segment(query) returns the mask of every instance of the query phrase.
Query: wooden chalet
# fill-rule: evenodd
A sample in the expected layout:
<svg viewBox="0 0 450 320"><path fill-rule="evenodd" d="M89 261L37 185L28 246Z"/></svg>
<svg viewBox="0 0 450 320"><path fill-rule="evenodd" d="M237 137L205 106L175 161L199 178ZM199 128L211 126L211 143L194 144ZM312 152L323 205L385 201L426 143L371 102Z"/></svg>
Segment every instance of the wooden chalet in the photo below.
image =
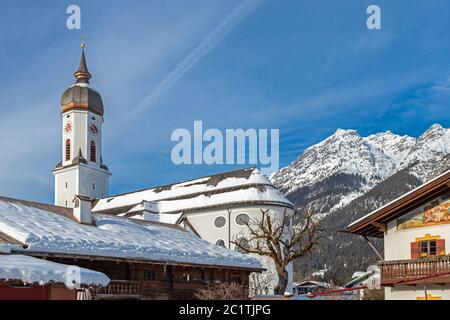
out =
<svg viewBox="0 0 450 320"><path fill-rule="evenodd" d="M195 293L208 283L231 282L242 284L248 289L249 273L262 271L259 261L249 256L238 253L207 242L175 225L87 213L76 215L77 206L72 209L0 197L0 243L12 245L11 254L20 254L68 265L73 265L101 272L108 276L111 280L107 286L91 287L92 299L195 299ZM89 225L80 223L77 217L81 216L85 217L91 215L91 221ZM79 198L81 202L88 199Z"/></svg>

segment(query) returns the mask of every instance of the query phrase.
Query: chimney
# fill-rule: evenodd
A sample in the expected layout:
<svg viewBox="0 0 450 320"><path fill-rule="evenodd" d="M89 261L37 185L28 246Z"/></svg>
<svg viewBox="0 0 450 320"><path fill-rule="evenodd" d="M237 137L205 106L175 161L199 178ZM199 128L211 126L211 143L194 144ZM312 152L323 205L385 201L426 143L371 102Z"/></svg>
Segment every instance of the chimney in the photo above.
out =
<svg viewBox="0 0 450 320"><path fill-rule="evenodd" d="M88 197L77 195L76 195L73 201L74 203L73 215L76 220L80 223L82 224L91 225L92 223L92 211L91 213L92 206L91 199Z"/></svg>
<svg viewBox="0 0 450 320"><path fill-rule="evenodd" d="M149 201L144 200L141 204L142 212L142 216L143 220L150 221L159 221L159 207L157 202Z"/></svg>

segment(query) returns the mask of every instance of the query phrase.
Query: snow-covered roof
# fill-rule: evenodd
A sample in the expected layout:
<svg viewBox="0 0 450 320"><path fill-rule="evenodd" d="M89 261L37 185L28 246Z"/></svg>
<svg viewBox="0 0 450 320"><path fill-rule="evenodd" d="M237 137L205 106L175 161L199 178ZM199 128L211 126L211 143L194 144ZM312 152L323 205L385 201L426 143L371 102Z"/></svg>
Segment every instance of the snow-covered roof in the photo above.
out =
<svg viewBox="0 0 450 320"><path fill-rule="evenodd" d="M375 273L375 270L373 270L366 272L358 271L353 274L352 279L351 281L344 285L346 286L343 287L350 288L351 288L355 286L355 285L359 285L366 281L369 277Z"/></svg>
<svg viewBox="0 0 450 320"><path fill-rule="evenodd" d="M18 253L22 252L55 253L63 254L144 260L166 263L186 263L200 265L214 265L256 269L261 269L261 264L257 259L221 247L201 239L192 234L172 225L139 221L107 215L95 215L95 221L93 226L79 224L66 216L17 202L0 199L0 232L28 246L14 251Z"/></svg>
<svg viewBox="0 0 450 320"><path fill-rule="evenodd" d="M348 225L348 229L349 228L375 215L382 210L383 210L391 206L416 193L439 180L440 180L446 176L450 176L450 170L448 170L442 174L412 190L398 198L397 198L381 207L356 220Z"/></svg>
<svg viewBox="0 0 450 320"><path fill-rule="evenodd" d="M50 283L54 283L72 285L74 280L81 285L93 285L106 286L111 280L103 273L83 268L76 267L43 260L28 256L20 255L0 255L0 282L7 282L18 281L30 284L35 284L44 285Z"/></svg>
<svg viewBox="0 0 450 320"><path fill-rule="evenodd" d="M10 254L12 250L21 248L20 246L11 244L1 244L0 242L0 254Z"/></svg>
<svg viewBox="0 0 450 320"><path fill-rule="evenodd" d="M325 282L322 282L310 280L304 280L300 282L295 282L294 281L293 286L298 287L298 286L305 287L317 286L320 287L327 288L331 285Z"/></svg>
<svg viewBox="0 0 450 320"><path fill-rule="evenodd" d="M201 208L210 208L224 205L231 206L244 203L255 203L279 205L289 207L293 207L292 203L270 182L266 176L262 175L258 169L253 168L230 172L178 183L110 197L96 201L93 207L93 212L102 212L109 213L121 208L116 214L126 212L144 201L158 202L154 207L158 209L159 213L175 213L184 212Z"/></svg>

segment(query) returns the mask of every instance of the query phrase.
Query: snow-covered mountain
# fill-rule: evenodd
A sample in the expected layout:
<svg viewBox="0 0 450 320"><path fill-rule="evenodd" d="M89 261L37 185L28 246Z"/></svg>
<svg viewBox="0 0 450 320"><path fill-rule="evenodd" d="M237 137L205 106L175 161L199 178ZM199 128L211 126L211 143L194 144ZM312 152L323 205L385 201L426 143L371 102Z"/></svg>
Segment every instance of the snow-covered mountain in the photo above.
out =
<svg viewBox="0 0 450 320"><path fill-rule="evenodd" d="M394 174L406 168L410 168L410 172L422 181L428 180L434 173L434 169L439 162L450 153L450 130L437 124L432 126L417 139L409 136L399 136L389 131L372 135L367 137L362 137L354 130L346 130L338 129L333 135L321 142L309 148L296 160L288 166L279 170L271 176L272 182L288 195L292 195L292 200L301 206L309 203L314 205L314 200L321 200L321 213L325 215L339 208L360 196ZM310 193L321 193L332 202L323 206L323 200ZM325 194L319 191L325 187L329 192ZM330 183L339 184L333 187Z"/></svg>
<svg viewBox="0 0 450 320"><path fill-rule="evenodd" d="M418 138L396 135L389 131L372 135L367 137L362 137L354 130L337 130L335 134L308 149L290 165L278 171L270 177L273 183L279 187L296 206L300 212L307 207L316 211L322 219L322 223L327 232L327 237L318 245L307 259L300 259L293 264L297 280L312 275L318 270L327 269L326 279L342 284L349 280L354 271L366 270L367 265L375 263L378 259L365 242L359 237L341 232L349 223L411 190L426 181L450 168L450 130L434 124ZM381 249L382 241L373 240L374 244Z"/></svg>

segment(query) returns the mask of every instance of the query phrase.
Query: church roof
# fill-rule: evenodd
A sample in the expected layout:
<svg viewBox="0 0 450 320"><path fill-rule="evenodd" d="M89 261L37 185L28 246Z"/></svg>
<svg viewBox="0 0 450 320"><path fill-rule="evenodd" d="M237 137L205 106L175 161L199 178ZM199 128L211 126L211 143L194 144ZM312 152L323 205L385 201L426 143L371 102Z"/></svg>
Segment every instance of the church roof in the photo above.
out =
<svg viewBox="0 0 450 320"><path fill-rule="evenodd" d="M192 211L225 207L241 206L246 204L251 205L274 205L291 208L295 206L256 168L246 169L213 175L183 182L151 188L130 193L113 196L98 200L94 202L93 211L114 214L125 213L136 205L146 201L156 202L160 214L176 214L181 212L185 213Z"/></svg>
<svg viewBox="0 0 450 320"><path fill-rule="evenodd" d="M77 83L88 83L92 76L91 75L89 72L86 61L84 49L83 48L82 53L80 60L80 63L78 69L74 74L77 79Z"/></svg>
<svg viewBox="0 0 450 320"><path fill-rule="evenodd" d="M256 270L261 269L261 264L254 258L217 246L199 238L194 235L175 226L97 214L94 218L93 225L81 225L67 216L67 209L53 206L6 198L0 198L0 233L14 239L24 246L15 246L11 248L12 253L30 255L50 255L54 256L87 258L91 257L115 260L127 260L156 263L219 266Z"/></svg>

